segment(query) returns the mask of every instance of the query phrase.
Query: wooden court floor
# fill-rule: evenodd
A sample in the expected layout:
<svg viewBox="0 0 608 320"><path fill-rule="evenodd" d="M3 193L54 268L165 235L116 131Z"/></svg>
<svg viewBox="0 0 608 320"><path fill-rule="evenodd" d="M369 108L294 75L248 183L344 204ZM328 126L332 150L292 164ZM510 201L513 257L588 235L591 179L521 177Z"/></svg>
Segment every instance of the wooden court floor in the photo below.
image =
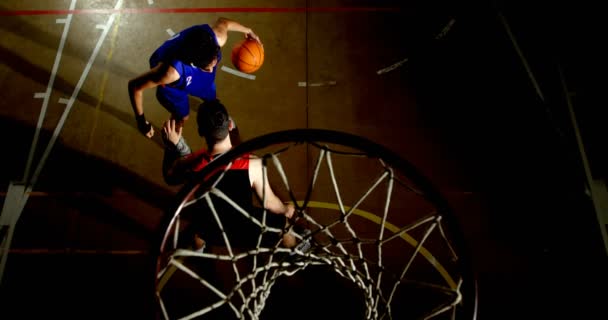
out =
<svg viewBox="0 0 608 320"><path fill-rule="evenodd" d="M583 178L571 146L562 144L555 133L555 121L563 120L563 113L549 119L490 0L459 4L448 1L353 1L331 0L248 1L76 0L48 1L25 0L0 3L0 82L3 88L0 103L0 130L4 139L0 189L5 208L12 188L32 187L25 201L11 207L20 212L0 288L0 319L68 318L73 319L148 319L156 308L152 300L154 260L150 250L165 209L172 204L179 187L168 187L161 178L162 144L160 138L147 139L138 133L127 93L128 80L147 70L149 54L162 42L185 27L227 17L254 29L265 45L265 63L252 80L231 73L230 49L242 36L230 33L217 74L218 96L235 119L243 140L282 130L301 128L329 129L361 136L388 148L411 163L440 190L454 210L468 242L480 282L480 319L545 318L563 312L590 319L599 312L599 297L584 293L583 282L604 288L606 259L589 201L574 188ZM513 11L505 10L533 64L543 71L542 51ZM150 91L143 96L147 118L158 129L169 116ZM204 147L191 120L183 134L194 148ZM548 98L561 96L550 75L539 72L540 81L546 80ZM192 113L196 113L199 101L191 99Z"/></svg>

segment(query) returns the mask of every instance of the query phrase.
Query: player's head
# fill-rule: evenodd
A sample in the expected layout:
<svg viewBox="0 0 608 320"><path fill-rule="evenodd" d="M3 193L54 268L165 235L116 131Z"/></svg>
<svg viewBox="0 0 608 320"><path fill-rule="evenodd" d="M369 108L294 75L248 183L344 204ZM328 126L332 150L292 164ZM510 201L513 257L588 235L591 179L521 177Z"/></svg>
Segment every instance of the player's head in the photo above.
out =
<svg viewBox="0 0 608 320"><path fill-rule="evenodd" d="M205 100L200 106L197 115L197 122L199 135L205 138L208 145L212 145L226 138L229 133L231 120L225 107L219 100L216 99L212 100Z"/></svg>
<svg viewBox="0 0 608 320"><path fill-rule="evenodd" d="M181 53L181 59L188 64L189 64L206 71L211 71L213 67L217 64L218 56L220 48L212 35L204 30L196 29L189 34L188 38L185 42L186 44Z"/></svg>

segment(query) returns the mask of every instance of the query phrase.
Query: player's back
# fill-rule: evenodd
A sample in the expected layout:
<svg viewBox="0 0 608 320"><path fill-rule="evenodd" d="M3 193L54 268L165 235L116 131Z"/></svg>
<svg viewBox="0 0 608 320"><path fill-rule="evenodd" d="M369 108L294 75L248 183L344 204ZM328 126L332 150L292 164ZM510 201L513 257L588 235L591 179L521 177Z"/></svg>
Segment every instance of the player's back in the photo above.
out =
<svg viewBox="0 0 608 320"><path fill-rule="evenodd" d="M253 192L249 176L249 157L242 157L232 162L231 167L227 170L216 173L209 181L221 179L214 188L229 198L230 202L211 192L209 196L222 225L222 229L227 233L232 245L241 246L249 246L255 242L255 237L259 234L260 230L258 226L244 215L242 211L255 216L260 219L260 208L256 208L253 204ZM196 224L200 227L201 231L209 245L224 245L224 241L217 221L206 201L199 201L192 217ZM200 171L205 167L210 158L204 158L194 171Z"/></svg>

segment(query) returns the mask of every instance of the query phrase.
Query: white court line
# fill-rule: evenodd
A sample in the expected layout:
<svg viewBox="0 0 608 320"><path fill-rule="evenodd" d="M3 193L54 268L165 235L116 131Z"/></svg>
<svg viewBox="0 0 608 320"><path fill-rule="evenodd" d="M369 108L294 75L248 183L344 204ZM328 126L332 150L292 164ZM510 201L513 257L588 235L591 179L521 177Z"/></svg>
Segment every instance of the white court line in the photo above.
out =
<svg viewBox="0 0 608 320"><path fill-rule="evenodd" d="M408 58L406 58L388 67L378 70L377 73L378 75L386 73L391 71L399 67L404 64L408 61Z"/></svg>
<svg viewBox="0 0 608 320"><path fill-rule="evenodd" d="M255 80L256 76L251 74L244 73L234 69L227 67L224 64L221 68L221 70L232 74L237 76L252 80Z"/></svg>
<svg viewBox="0 0 608 320"><path fill-rule="evenodd" d="M305 82L298 82L298 87L313 87L328 86L332 86L337 84L337 82L335 81L326 81L324 82L309 83Z"/></svg>
<svg viewBox="0 0 608 320"><path fill-rule="evenodd" d="M4 276L4 272L9 254L9 249L11 245L14 234L15 227L29 196L29 189L25 188L23 184L14 184L12 181L9 185L7 194L2 209L2 214L0 214L0 227L2 227L8 231L0 243L0 284Z"/></svg>
<svg viewBox="0 0 608 320"><path fill-rule="evenodd" d="M112 13L108 19L107 28L104 29L100 37L78 82L71 97L70 96L69 102L62 115L55 129L47 147L44 152L29 184L32 189L34 186L41 171L61 131L66 119L81 88L100 50L101 46L107 35L110 29L110 27L114 22L116 13ZM123 0L118 0L114 9L118 11L122 5Z"/></svg>
<svg viewBox="0 0 608 320"><path fill-rule="evenodd" d="M66 41L68 32L72 18L72 14L68 14L65 20L64 28L58 49L52 69L51 74L45 93L40 115L39 116L33 140L28 157L23 178L23 182L26 182L28 178L34 154L38 141L42 125L48 106L50 93L53 86L61 58L63 49ZM72 0L69 11L74 10L76 4L76 0Z"/></svg>
<svg viewBox="0 0 608 320"><path fill-rule="evenodd" d="M170 29L166 29L166 31L170 36L174 36L175 34L175 33L172 29L168 28Z"/></svg>
<svg viewBox="0 0 608 320"><path fill-rule="evenodd" d="M455 22L455 19L452 18L448 23L435 38L436 39L440 39L444 37L449 31L451 29Z"/></svg>
<svg viewBox="0 0 608 320"><path fill-rule="evenodd" d="M46 98L46 94L47 96L46 92L39 92L34 94L34 98L38 99L41 98Z"/></svg>
<svg viewBox="0 0 608 320"><path fill-rule="evenodd" d="M104 30L107 26L102 24L97 24L96 27L98 29Z"/></svg>

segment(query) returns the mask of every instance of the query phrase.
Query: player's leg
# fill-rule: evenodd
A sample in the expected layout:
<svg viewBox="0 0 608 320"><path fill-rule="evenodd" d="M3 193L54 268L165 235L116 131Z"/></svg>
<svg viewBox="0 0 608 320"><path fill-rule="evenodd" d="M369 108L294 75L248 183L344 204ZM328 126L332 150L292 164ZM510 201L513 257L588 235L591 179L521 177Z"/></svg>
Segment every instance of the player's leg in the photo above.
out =
<svg viewBox="0 0 608 320"><path fill-rule="evenodd" d="M177 89L164 86L166 87L158 87L156 93L157 100L171 115L171 119L176 121L176 129L183 127L184 123L189 117L189 99L186 93ZM163 132L162 136L165 143L165 146L172 147L167 140ZM183 144L187 146L184 139ZM180 152L183 156L184 152Z"/></svg>

